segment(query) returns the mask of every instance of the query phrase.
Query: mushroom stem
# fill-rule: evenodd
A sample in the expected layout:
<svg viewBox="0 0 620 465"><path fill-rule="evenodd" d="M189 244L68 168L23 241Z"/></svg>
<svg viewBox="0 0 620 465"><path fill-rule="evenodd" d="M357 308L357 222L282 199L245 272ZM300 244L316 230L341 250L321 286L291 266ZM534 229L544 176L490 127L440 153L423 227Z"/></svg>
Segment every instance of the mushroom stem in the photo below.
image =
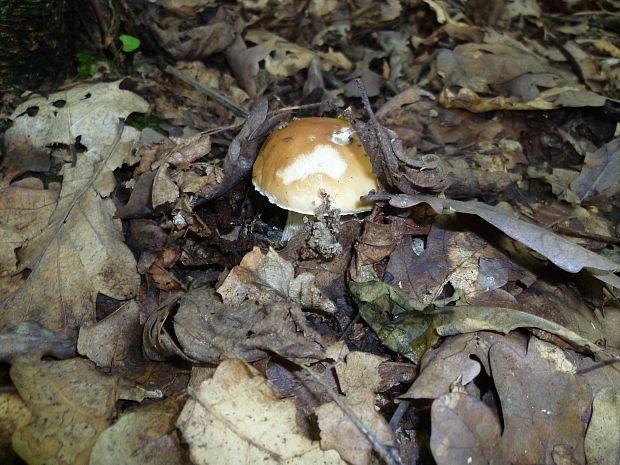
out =
<svg viewBox="0 0 620 465"><path fill-rule="evenodd" d="M288 214L286 224L282 234L281 241L288 241L296 234L302 231L304 227L304 217L308 217L312 218L312 215L304 214L292 211L289 211Z"/></svg>

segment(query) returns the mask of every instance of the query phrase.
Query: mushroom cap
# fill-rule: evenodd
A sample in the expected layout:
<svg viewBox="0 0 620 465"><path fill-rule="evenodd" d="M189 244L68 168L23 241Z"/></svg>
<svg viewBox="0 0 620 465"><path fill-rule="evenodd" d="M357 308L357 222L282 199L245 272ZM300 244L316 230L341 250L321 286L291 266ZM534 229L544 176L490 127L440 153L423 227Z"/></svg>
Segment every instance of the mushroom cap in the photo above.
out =
<svg viewBox="0 0 620 465"><path fill-rule="evenodd" d="M361 202L359 197L367 194L370 190L378 188L376 177L373 173L370 160L353 128L346 120L312 117L293 120L284 127L273 131L263 145L258 155L253 168L253 183L256 189L273 203L285 209L305 214L314 214L314 210L322 203L324 193L329 195L332 208L340 209L342 214L348 214L371 210L372 204Z"/></svg>

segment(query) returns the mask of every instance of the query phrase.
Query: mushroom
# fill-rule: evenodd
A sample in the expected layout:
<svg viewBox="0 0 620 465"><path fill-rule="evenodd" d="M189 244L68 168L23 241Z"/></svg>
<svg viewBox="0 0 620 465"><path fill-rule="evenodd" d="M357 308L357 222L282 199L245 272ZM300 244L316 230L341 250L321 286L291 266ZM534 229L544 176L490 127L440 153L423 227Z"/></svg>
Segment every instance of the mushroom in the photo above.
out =
<svg viewBox="0 0 620 465"><path fill-rule="evenodd" d="M370 160L352 126L345 120L330 118L309 117L291 121L287 125L272 132L263 145L256 159L253 169L253 183L256 189L273 203L289 212L282 240L287 240L302 228L304 215L312 215L324 200L325 194L329 195L332 208L340 210L341 214L348 215L371 210L372 204L361 202L360 197L378 188L376 177L373 173Z"/></svg>

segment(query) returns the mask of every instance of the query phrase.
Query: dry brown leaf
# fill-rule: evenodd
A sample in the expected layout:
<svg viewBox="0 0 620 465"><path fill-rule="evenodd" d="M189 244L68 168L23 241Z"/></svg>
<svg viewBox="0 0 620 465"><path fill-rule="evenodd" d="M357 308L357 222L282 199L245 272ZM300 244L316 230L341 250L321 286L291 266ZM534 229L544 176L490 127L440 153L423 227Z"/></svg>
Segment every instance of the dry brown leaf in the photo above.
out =
<svg viewBox="0 0 620 465"><path fill-rule="evenodd" d="M245 255L239 266L233 268L217 291L222 297L224 302L231 305L238 305L246 299L254 299L262 303L289 298L298 303L306 310L317 310L332 314L335 310L335 305L330 300L323 296L314 283L315 277L309 273L302 273L295 277L293 266L287 261L281 258L277 252L271 248L264 256L260 248L255 247L252 251Z"/></svg>
<svg viewBox="0 0 620 465"><path fill-rule="evenodd" d="M445 79L445 87L441 93L439 99L443 106L454 108L464 108L474 112L481 112L500 109L513 110L546 110L564 107L577 107L586 106L599 107L605 104L606 98L593 92L583 89L571 81L570 77L547 63L545 59L527 50L521 44L505 41L485 44L465 44L457 46L454 50L442 50L437 57L438 73ZM493 95L500 85L509 95L486 97L482 95Z"/></svg>
<svg viewBox="0 0 620 465"><path fill-rule="evenodd" d="M52 463L60 465L88 465L91 450L101 432L107 428L115 413L115 404L121 395L119 378L105 375L90 362L79 357L64 361L34 361L21 359L12 365L11 377L20 395L34 415L34 421L16 430L12 440L13 449L30 465L42 465Z"/></svg>
<svg viewBox="0 0 620 465"><path fill-rule="evenodd" d="M239 84L253 99L259 95L255 79L258 74L260 69L259 63L265 59L273 50L275 46L275 39L264 42L250 48L249 49L239 34L232 43L225 51L225 55L229 65Z"/></svg>
<svg viewBox="0 0 620 465"><path fill-rule="evenodd" d="M90 151L81 154L76 167L65 166L63 185L59 200L54 209L40 211L42 217L38 220L47 227L35 234L21 237L20 261L17 271L30 270L28 277L22 285L1 303L0 327L10 327L21 321L33 320L52 330L75 328L85 322L93 322L96 295L100 293L122 300L135 295L141 282L136 270L135 259L125 244L120 221L114 219L115 207L109 199L103 200L97 191L97 185L102 173L108 173L102 165L110 161L101 158L94 152ZM11 206L5 204L0 214L11 225L22 211L31 209L28 193L22 192L25 197ZM11 186L4 189L3 193L10 195L15 188ZM3 246L15 248L15 244Z"/></svg>
<svg viewBox="0 0 620 465"><path fill-rule="evenodd" d="M184 18L177 16L160 17L158 9L146 9L143 17L144 23L148 26L155 39L161 47L177 59L188 60L204 59L213 54L222 51L232 43L236 35L234 24L234 17L228 13L228 8L219 8L208 24L193 24L190 18L195 17L193 13Z"/></svg>
<svg viewBox="0 0 620 465"><path fill-rule="evenodd" d="M130 301L122 306L107 317L92 325L83 325L80 329L77 344L79 354L86 356L100 367L114 370L114 374L119 374L118 369L123 370L123 375L132 375L138 363L143 360L140 353L142 328L140 322L141 307L134 301Z"/></svg>
<svg viewBox="0 0 620 465"><path fill-rule="evenodd" d="M71 145L78 141L88 149L103 153L105 147L110 146L116 137L119 118L125 118L132 112L146 113L150 107L143 98L132 92L120 88L121 81L85 85L54 93L46 97L37 97L29 99L17 107L11 116L13 124L5 133L6 153L12 152L14 142L19 140L22 136L27 138L32 149L39 149L56 144ZM137 139L138 135L136 130L128 127L124 131L123 141L131 141ZM117 166L107 166L108 171Z"/></svg>
<svg viewBox="0 0 620 465"><path fill-rule="evenodd" d="M509 281L520 281L530 283L535 279L531 273L523 267L516 264L497 247L497 241L489 241L490 234L479 235L471 231L471 226L466 219L462 221L451 216L444 218L436 218L427 237L425 249L420 253L413 252L411 237L404 238L390 257L386 271L393 275L393 285L422 303L429 304L437 298L448 281L456 289L460 290L467 299L475 296L478 302L484 301L489 305L495 305L501 295L491 292L502 287Z"/></svg>
<svg viewBox="0 0 620 465"><path fill-rule="evenodd" d="M337 403L333 401L319 407L316 411L321 432L321 448L325 450L335 449L345 461L354 465L369 465L371 458L371 453L373 448L366 435L362 433L349 417L349 413L345 413ZM341 400L366 428L379 444L389 447L394 446L394 435L387 422L375 409L374 401L375 393L364 388L350 390L346 396L342 396Z"/></svg>
<svg viewBox="0 0 620 465"><path fill-rule="evenodd" d="M583 420L590 406L591 398L590 388L576 373L576 365L563 350L532 337L525 357L506 344L498 343L491 347L489 354L494 382L500 399L504 423L501 445L505 455L516 463L554 463L553 455L560 448L569 448L574 463L585 463L584 446L585 424Z"/></svg>
<svg viewBox="0 0 620 465"><path fill-rule="evenodd" d="M321 451L318 441L313 441L303 435L295 420L296 413L292 401L278 398L256 369L239 359L233 359L222 362L211 379L203 382L191 395L178 420L177 425L190 447L191 460L197 465L228 465L232 463L243 465L265 464L292 465L345 464L335 451Z"/></svg>
<svg viewBox="0 0 620 465"><path fill-rule="evenodd" d="M450 465L458 463L478 465L507 463L498 444L501 431L500 423L494 412L481 401L464 393L445 393L432 403L431 415L432 429L430 446L437 465Z"/></svg>
<svg viewBox="0 0 620 465"><path fill-rule="evenodd" d="M422 398L435 399L450 392L450 387L457 381L465 387L480 374L482 365L487 374L490 374L490 367L488 359L488 352L491 346L500 341L511 345L525 355L526 342L518 336L504 336L488 332L481 331L474 333L458 335L448 339L438 348L427 352L421 360L420 373L407 392L399 397L418 399Z"/></svg>
<svg viewBox="0 0 620 465"><path fill-rule="evenodd" d="M571 188L582 201L591 199L595 197L601 198L602 202L606 203L617 198L620 191L620 138L616 138L593 152L587 153L581 173L571 184Z"/></svg>
<svg viewBox="0 0 620 465"><path fill-rule="evenodd" d="M176 201L179 197L179 188L169 177L168 173L169 163L165 163L159 167L153 180L152 191L152 196L151 200L153 208L166 204L170 204Z"/></svg>
<svg viewBox="0 0 620 465"><path fill-rule="evenodd" d="M287 41L276 34L265 30L249 30L245 36L245 40L258 44L267 43L273 43L273 48L271 53L265 56L265 69L278 80L293 75L299 71L308 67L314 55L313 52L297 44Z"/></svg>
<svg viewBox="0 0 620 465"><path fill-rule="evenodd" d="M140 407L122 416L99 436L90 456L89 465L145 465L181 465L186 464L185 453L175 429L175 423L186 399L185 394L171 396L160 402Z"/></svg>

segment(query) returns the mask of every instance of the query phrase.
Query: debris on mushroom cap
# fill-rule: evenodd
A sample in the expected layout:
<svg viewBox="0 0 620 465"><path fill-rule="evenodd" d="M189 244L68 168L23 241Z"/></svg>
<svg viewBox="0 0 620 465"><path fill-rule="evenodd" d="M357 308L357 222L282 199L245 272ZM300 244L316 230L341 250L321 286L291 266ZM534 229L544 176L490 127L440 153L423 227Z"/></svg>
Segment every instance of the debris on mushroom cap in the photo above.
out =
<svg viewBox="0 0 620 465"><path fill-rule="evenodd" d="M371 210L372 204L360 202L360 196L366 195L369 191L378 188L376 177L373 173L371 163L357 135L347 121L333 118L318 118L314 117L294 120L284 127L273 131L262 146L253 168L253 183L256 189L264 195L273 203L283 208L300 213L312 215L322 201L321 192L330 196L332 208L340 209L343 214L348 214Z"/></svg>

